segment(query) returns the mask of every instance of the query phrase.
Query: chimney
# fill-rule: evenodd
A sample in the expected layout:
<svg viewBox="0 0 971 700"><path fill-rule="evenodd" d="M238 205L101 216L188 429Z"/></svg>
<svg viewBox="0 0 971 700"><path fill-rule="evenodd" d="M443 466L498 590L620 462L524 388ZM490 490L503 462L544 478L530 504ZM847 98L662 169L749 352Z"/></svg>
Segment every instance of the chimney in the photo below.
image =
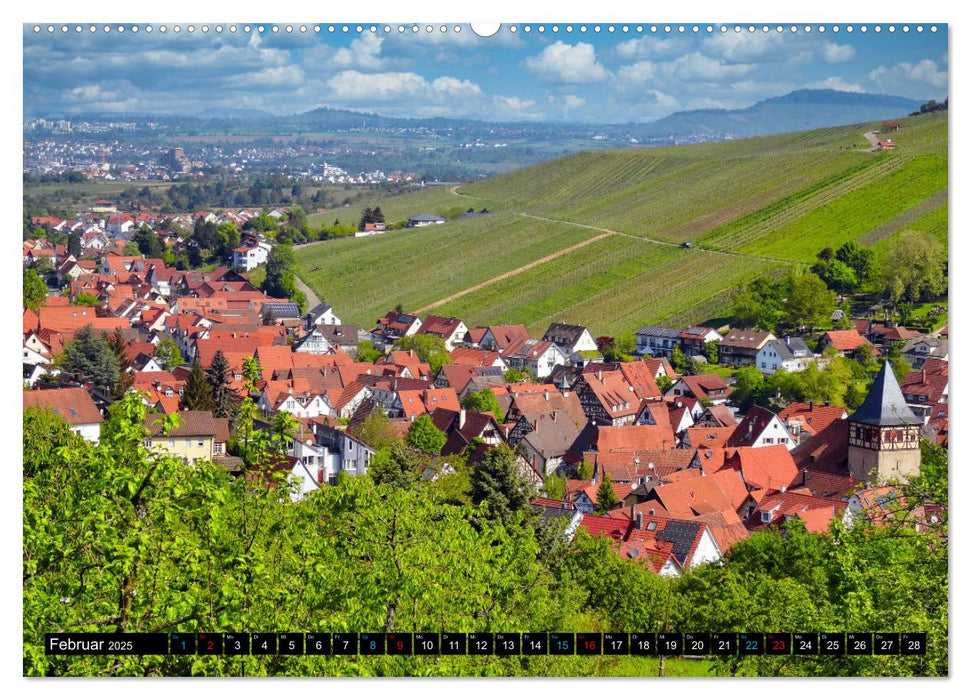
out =
<svg viewBox="0 0 971 700"><path fill-rule="evenodd" d="M922 383L926 383L926 369L922 367L921 372L921 381Z"/></svg>
<svg viewBox="0 0 971 700"><path fill-rule="evenodd" d="M643 513L636 513L635 526L637 530L643 530Z"/></svg>
<svg viewBox="0 0 971 700"><path fill-rule="evenodd" d="M459 410L459 425L458 423L459 430L463 429L466 421L466 411L464 408Z"/></svg>
<svg viewBox="0 0 971 700"><path fill-rule="evenodd" d="M811 400L809 402L809 411L812 412L814 407L814 402L815 401Z"/></svg>
<svg viewBox="0 0 971 700"><path fill-rule="evenodd" d="M548 402L549 400L549 392L548 390L544 390L544 400Z"/></svg>
<svg viewBox="0 0 971 700"><path fill-rule="evenodd" d="M630 507L630 518L632 521L636 520L637 516L637 514L635 514L635 506L632 504Z"/></svg>
<svg viewBox="0 0 971 700"><path fill-rule="evenodd" d="M654 516L655 514L655 510L656 509L653 508L649 509L649 514L650 516Z"/></svg>
<svg viewBox="0 0 971 700"><path fill-rule="evenodd" d="M805 486L807 482L808 470L809 469L802 469L802 481L800 485Z"/></svg>
<svg viewBox="0 0 971 700"><path fill-rule="evenodd" d="M602 370L598 370L597 373L597 379L603 383L603 374Z"/></svg>
<svg viewBox="0 0 971 700"><path fill-rule="evenodd" d="M551 415L552 420L555 424L556 420L556 411L553 411Z"/></svg>

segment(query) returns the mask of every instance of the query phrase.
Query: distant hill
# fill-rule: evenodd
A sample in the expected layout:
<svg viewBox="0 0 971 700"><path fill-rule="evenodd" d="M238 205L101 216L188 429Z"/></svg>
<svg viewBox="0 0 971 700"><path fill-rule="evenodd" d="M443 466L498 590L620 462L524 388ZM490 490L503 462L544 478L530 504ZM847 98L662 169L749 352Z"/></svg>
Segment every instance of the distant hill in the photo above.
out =
<svg viewBox="0 0 971 700"><path fill-rule="evenodd" d="M642 127L646 134L653 137L700 135L737 138L765 135L871 121L904 116L919 109L923 102L895 96L827 90L799 90L780 96L763 100L749 107L734 110L712 109L677 112Z"/></svg>

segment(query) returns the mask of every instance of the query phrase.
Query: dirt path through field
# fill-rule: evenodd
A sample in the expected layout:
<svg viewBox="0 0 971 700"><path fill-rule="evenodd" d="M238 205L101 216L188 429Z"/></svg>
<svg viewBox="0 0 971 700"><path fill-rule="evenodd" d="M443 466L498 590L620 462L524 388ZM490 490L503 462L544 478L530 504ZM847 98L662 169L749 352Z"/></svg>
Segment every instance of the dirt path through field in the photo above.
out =
<svg viewBox="0 0 971 700"><path fill-rule="evenodd" d="M574 245L551 254L467 288L415 311L416 314L424 313L461 297L479 290L500 281L524 272L535 267L582 248L610 236L612 232L605 232Z"/></svg>
<svg viewBox="0 0 971 700"><path fill-rule="evenodd" d="M308 310L315 308L321 301L314 291L305 283L301 279L300 277L295 275L295 281L296 287L306 295L308 304Z"/></svg>
<svg viewBox="0 0 971 700"><path fill-rule="evenodd" d="M877 132L867 132L863 135L869 142L872 146L868 149L860 149L867 151L876 151L880 150L880 146L878 145L879 139Z"/></svg>
<svg viewBox="0 0 971 700"><path fill-rule="evenodd" d="M934 194L908 209L902 212L883 224L872 229L858 238L858 243L869 246L873 245L897 230L915 221L939 206L947 202L947 190L945 189Z"/></svg>

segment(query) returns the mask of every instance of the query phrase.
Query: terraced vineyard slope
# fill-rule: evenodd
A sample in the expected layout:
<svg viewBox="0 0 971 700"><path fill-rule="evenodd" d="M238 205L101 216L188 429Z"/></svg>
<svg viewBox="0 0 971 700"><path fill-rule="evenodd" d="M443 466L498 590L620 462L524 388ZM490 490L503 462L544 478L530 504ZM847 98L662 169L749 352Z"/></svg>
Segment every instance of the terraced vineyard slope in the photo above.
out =
<svg viewBox="0 0 971 700"><path fill-rule="evenodd" d="M811 261L820 249L853 240L882 249L904 230L925 230L947 242L947 114L908 117L892 137L898 146L890 151L871 151L864 133L880 126L864 124L712 144L581 153L476 183L434 188L374 201L392 221L428 211L450 218L445 225L393 232L374 238L329 241L303 246L297 253L300 276L349 321L368 326L394 305L461 316L468 324L519 322L540 333L554 319L587 324L598 334L616 334L649 323L699 323L726 312L733 289L756 275ZM458 221L458 214L469 208L490 210L486 217Z"/></svg>

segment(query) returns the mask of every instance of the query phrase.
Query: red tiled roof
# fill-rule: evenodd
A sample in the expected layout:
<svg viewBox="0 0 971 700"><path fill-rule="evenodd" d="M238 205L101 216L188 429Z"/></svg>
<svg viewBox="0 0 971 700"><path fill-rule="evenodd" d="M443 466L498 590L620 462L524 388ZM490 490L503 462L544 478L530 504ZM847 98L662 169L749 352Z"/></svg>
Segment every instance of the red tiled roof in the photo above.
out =
<svg viewBox="0 0 971 700"><path fill-rule="evenodd" d="M686 434L686 439L689 446L693 449L715 449L724 447L728 439L735 431L735 426L729 426L725 427L692 427L687 429Z"/></svg>
<svg viewBox="0 0 971 700"><path fill-rule="evenodd" d="M840 351L848 351L853 350L860 346L868 343L864 337L855 329L849 330L828 331L824 336L828 343Z"/></svg>
<svg viewBox="0 0 971 700"><path fill-rule="evenodd" d="M634 450L654 450L675 449L674 437L669 427L648 425L644 426L632 425L623 426L597 426L591 445L600 453L607 453L615 451L626 452Z"/></svg>
<svg viewBox="0 0 971 700"><path fill-rule="evenodd" d="M811 435L817 434L829 426L833 421L847 417L846 409L842 407L797 402L790 404L778 414L780 419L785 423L794 422L800 422L802 431Z"/></svg>
<svg viewBox="0 0 971 700"><path fill-rule="evenodd" d="M725 449L726 459L722 468L740 470L747 485L756 489L777 490L790 484L799 472L792 456L785 445L769 445L762 447L742 447Z"/></svg>
<svg viewBox="0 0 971 700"><path fill-rule="evenodd" d="M52 410L71 425L101 423L103 419L100 412L86 389L80 388L63 388L61 389L33 390L23 392L23 405L25 409L34 406Z"/></svg>
<svg viewBox="0 0 971 700"><path fill-rule="evenodd" d="M119 328L130 328L130 319L114 317L97 317L94 308L88 307L70 306L66 307L41 307L39 314L39 327L60 331L76 331L89 324L99 330L113 330Z"/></svg>

